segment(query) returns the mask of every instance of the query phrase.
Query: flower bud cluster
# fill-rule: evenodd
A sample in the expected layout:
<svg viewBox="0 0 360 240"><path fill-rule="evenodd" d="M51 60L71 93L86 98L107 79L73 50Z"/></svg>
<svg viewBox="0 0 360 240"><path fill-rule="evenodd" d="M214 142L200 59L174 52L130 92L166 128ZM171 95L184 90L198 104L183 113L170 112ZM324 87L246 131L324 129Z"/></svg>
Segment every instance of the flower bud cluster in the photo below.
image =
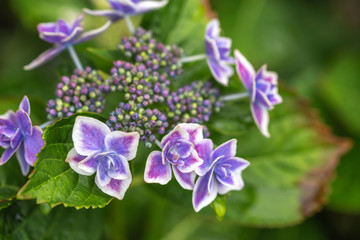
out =
<svg viewBox="0 0 360 240"><path fill-rule="evenodd" d="M160 69L166 73L171 77L174 77L182 74L182 65L179 60L182 55L182 49L174 45L169 46L162 43L153 38L151 31L146 31L142 28L138 28L134 34L130 37L123 37L120 44L118 46L119 49L124 52L127 57L131 58L138 64L142 64L146 66L146 68L152 71L160 71Z"/></svg>
<svg viewBox="0 0 360 240"><path fill-rule="evenodd" d="M140 139L144 142L146 147L149 148L153 145L151 144L157 139L154 135L156 132L161 135L165 134L168 124L166 115L157 109L144 108L142 104L137 104L133 101L126 102L128 103L121 102L115 110L116 111L111 112L109 119L106 123L112 131L119 130L127 132L132 132L137 131L140 135Z"/></svg>
<svg viewBox="0 0 360 240"><path fill-rule="evenodd" d="M51 119L63 117L67 117L78 112L92 112L101 113L105 106L105 95L110 92L110 85L101 77L97 71L88 67L83 71L76 69L71 77L63 76L60 83L58 83L57 88L55 92L56 98L48 101L46 111L48 114L48 118Z"/></svg>

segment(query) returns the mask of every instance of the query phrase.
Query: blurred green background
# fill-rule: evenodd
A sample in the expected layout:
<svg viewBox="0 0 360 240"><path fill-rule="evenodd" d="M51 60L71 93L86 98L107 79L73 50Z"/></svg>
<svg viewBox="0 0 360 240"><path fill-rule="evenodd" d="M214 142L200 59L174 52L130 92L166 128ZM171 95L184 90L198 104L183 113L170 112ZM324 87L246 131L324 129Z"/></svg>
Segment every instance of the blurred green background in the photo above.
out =
<svg viewBox="0 0 360 240"><path fill-rule="evenodd" d="M352 139L355 147L341 159L328 203L323 210L299 225L276 229L251 228L199 218L194 214L185 213L180 209L160 200L149 203L140 199L136 206L144 211L144 216L128 216L121 225L124 229L117 229L116 222L106 227L106 235L111 235L114 230L123 232L123 236L117 236L113 239L289 239L360 239L358 228L360 222L360 157L360 1L355 0L210 0L211 7L220 19L223 35L233 38L233 48L239 48L257 69L263 63L268 63L268 68L278 72L282 82L297 90L300 96L307 99L312 107L317 109L320 115L333 130L336 135ZM76 0L2 0L0 11L0 98L14 98L14 103L25 94L35 101L42 103L53 97L58 77L57 70L70 60L66 52L44 66L28 73L21 68L50 46L38 38L36 24L40 22L54 21L59 17L71 19L79 13L83 7L93 8L102 5L104 1ZM92 45L114 47L122 32L112 33L94 40L76 47L81 50ZM85 210L74 213L78 222L87 217L94 218L104 213L97 210L82 214ZM111 203L118 210L136 211L132 202L125 201L121 205L115 202ZM65 233L53 226L51 231L59 236L50 239L71 239ZM60 221L63 207L59 207L51 211L51 217ZM95 225L89 238L102 235L101 228ZM81 239L86 236L76 238L77 229L69 227L68 232L73 239ZM41 219L41 211L37 210L30 213L34 221ZM89 27L100 23L90 21ZM139 190L135 194L144 194ZM70 213L74 209L66 209ZM45 232L42 236L50 236Z"/></svg>

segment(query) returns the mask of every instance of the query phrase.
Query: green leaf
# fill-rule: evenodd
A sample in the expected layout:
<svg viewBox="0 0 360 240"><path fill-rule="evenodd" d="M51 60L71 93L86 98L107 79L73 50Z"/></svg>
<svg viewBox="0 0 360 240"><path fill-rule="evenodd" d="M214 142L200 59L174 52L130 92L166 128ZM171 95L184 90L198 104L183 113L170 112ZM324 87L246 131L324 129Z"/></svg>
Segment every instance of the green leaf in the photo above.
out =
<svg viewBox="0 0 360 240"><path fill-rule="evenodd" d="M52 125L46 128L43 135L46 144L38 155L38 159L35 164L35 169L30 176L29 180L26 184L19 192L17 196L20 199L36 199L38 203L47 203L52 207L59 204L63 204L65 206L74 207L78 209L93 207L91 208L103 207L111 201L112 197L102 192L95 184L94 176L82 176L73 171L65 160L68 153L73 147L72 138L72 133L73 125L77 116L83 115L103 120L105 120L97 114L88 113L84 114L75 114L70 117L59 120Z"/></svg>

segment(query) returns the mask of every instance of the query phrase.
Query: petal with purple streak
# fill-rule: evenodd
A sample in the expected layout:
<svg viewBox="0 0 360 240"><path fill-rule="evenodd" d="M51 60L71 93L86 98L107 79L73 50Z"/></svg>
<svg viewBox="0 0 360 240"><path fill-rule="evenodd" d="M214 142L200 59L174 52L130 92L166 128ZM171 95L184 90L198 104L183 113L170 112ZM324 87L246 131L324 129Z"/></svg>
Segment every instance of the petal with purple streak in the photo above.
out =
<svg viewBox="0 0 360 240"><path fill-rule="evenodd" d="M40 127L35 126L32 129L33 134L30 136L25 136L24 138L25 158L29 165L33 166L34 162L36 161L37 157L36 155L39 153L44 145L44 141L42 138L42 132L43 132Z"/></svg>
<svg viewBox="0 0 360 240"><path fill-rule="evenodd" d="M6 163L16 151L19 148L12 148L10 147L6 149L5 150L2 154L1 158L0 159L0 165L2 165ZM19 144L17 147L18 147L21 145Z"/></svg>
<svg viewBox="0 0 360 240"><path fill-rule="evenodd" d="M62 45L59 45L52 48L51 48L44 52L35 59L32 62L25 66L24 67L25 70L30 70L35 68L43 64L44 64L53 58L58 55L65 49L66 49L66 46Z"/></svg>
<svg viewBox="0 0 360 240"><path fill-rule="evenodd" d="M22 132L26 135L32 135L32 125L31 120L28 114L22 110L17 110L16 115L17 120L19 128L20 128Z"/></svg>
<svg viewBox="0 0 360 240"><path fill-rule="evenodd" d="M128 133L117 131L116 131L109 133L105 138L105 144L108 150L114 151L123 156L128 160L131 160L135 158L137 151L140 136L139 133L135 132Z"/></svg>
<svg viewBox="0 0 360 240"><path fill-rule="evenodd" d="M111 161L110 167L107 171L107 174L110 178L120 180L127 179L131 174L131 173L128 161L127 160L124 156L120 155L112 155L107 157L109 158L109 161Z"/></svg>
<svg viewBox="0 0 360 240"><path fill-rule="evenodd" d="M102 16L107 17L110 21L114 22L118 20L119 20L124 17L124 15L123 13L116 10L96 10L84 9L84 12L90 15L95 16Z"/></svg>
<svg viewBox="0 0 360 240"><path fill-rule="evenodd" d="M132 181L132 179L131 174L129 178L125 180L121 180L111 179L109 183L107 185L103 186L102 186L97 182L97 178L95 178L95 182L100 189L105 193L120 200L122 200L124 196L126 191L129 187Z"/></svg>
<svg viewBox="0 0 360 240"><path fill-rule="evenodd" d="M232 67L228 66L225 62L218 61L211 58L207 58L207 62L210 70L214 78L221 84L225 86L229 85L228 84L229 78L230 77L232 76L234 72Z"/></svg>
<svg viewBox="0 0 360 240"><path fill-rule="evenodd" d="M240 190L244 187L244 183L241 177L240 173L236 174L235 173L231 173L227 178L222 178L218 176L216 176L216 180L218 181L217 186L218 187L217 189L219 194L226 194L230 191L235 190Z"/></svg>
<svg viewBox="0 0 360 240"><path fill-rule="evenodd" d="M76 44L84 42L89 40L101 34L109 28L111 24L111 21L107 21L102 27L89 31L85 32L78 37L73 43Z"/></svg>
<svg viewBox="0 0 360 240"><path fill-rule="evenodd" d="M250 164L247 160L237 157L232 157L222 161L221 164L221 165L226 167L228 169L233 172L240 172L250 165Z"/></svg>
<svg viewBox="0 0 360 240"><path fill-rule="evenodd" d="M189 173L184 173L180 172L173 164L173 172L176 179L180 185L180 186L184 188L184 189L191 190L194 188L194 185L196 174L194 171Z"/></svg>
<svg viewBox="0 0 360 240"><path fill-rule="evenodd" d="M237 145L237 141L235 138L224 143L219 146L212 152L211 157L211 158L213 161L221 157L223 159L227 159L235 156L236 152Z"/></svg>
<svg viewBox="0 0 360 240"><path fill-rule="evenodd" d="M193 150L189 156L189 157L180 160L178 161L183 161L183 164L179 165L174 164L180 172L187 173L194 171L195 171L196 167L197 169L203 162L204 161L200 158L195 150Z"/></svg>
<svg viewBox="0 0 360 240"><path fill-rule="evenodd" d="M19 109L23 110L25 112L30 116L30 105L29 100L27 96L24 96L20 104Z"/></svg>
<svg viewBox="0 0 360 240"><path fill-rule="evenodd" d="M203 208L208 205L213 201L214 201L217 195L217 185L215 180L213 177L213 171L210 171L206 174L198 178L195 184L192 197L193 206L196 212L198 212Z"/></svg>
<svg viewBox="0 0 360 240"><path fill-rule="evenodd" d="M20 129L17 129L14 135L10 140L10 147L13 148L17 148L19 144L20 144L23 139L23 135Z"/></svg>
<svg viewBox="0 0 360 240"><path fill-rule="evenodd" d="M266 63L265 65L264 65L260 68L256 74L255 81L258 82L259 80L263 80L273 85L277 85L278 81L278 77L277 73L265 70L267 69Z"/></svg>
<svg viewBox="0 0 360 240"><path fill-rule="evenodd" d="M175 140L181 139L185 140L189 140L189 133L185 130L179 125L177 125L174 129L162 138L161 145L163 149L165 145L165 144L170 141L171 145L177 141Z"/></svg>
<svg viewBox="0 0 360 240"><path fill-rule="evenodd" d="M170 163L166 161L163 165L161 153L160 151L154 151L152 152L151 152L147 160L145 168L144 177L145 182L150 183L158 183L162 185L164 185L168 183L171 179L171 170Z"/></svg>
<svg viewBox="0 0 360 240"><path fill-rule="evenodd" d="M168 0L164 0L160 1L141 1L136 4L136 9L137 13L135 14L142 13L143 13L151 11L164 7L168 2Z"/></svg>
<svg viewBox="0 0 360 240"><path fill-rule="evenodd" d="M188 141L180 139L178 139L175 143L171 145L171 143L167 144L164 148L162 153L163 161L164 159L164 158L172 163L176 163L180 158L185 158L189 157L191 153L194 149L193 147L194 147L192 143Z"/></svg>
<svg viewBox="0 0 360 240"><path fill-rule="evenodd" d="M21 170L23 175L26 176L28 174L30 167L30 165L26 162L25 158L24 143L21 143L21 144L16 152L16 154Z"/></svg>
<svg viewBox="0 0 360 240"><path fill-rule="evenodd" d="M74 142L74 146L77 152L82 155L87 156L95 152L102 151L104 147L105 143L105 137L111 132L108 126L102 122L96 119L82 116L78 116L75 121L73 129L72 138Z"/></svg>
<svg viewBox="0 0 360 240"><path fill-rule="evenodd" d="M219 35L220 31L220 27L219 27L220 25L219 20L215 18L216 19L213 19L207 24L206 29L206 35L212 38L217 37Z"/></svg>
<svg viewBox="0 0 360 240"><path fill-rule="evenodd" d="M213 150L213 143L211 139L203 139L202 141L198 143L195 147L196 152L197 152L199 157L204 161L202 165L195 169L195 172L200 176L206 175L204 174L209 171L210 165L211 167L212 162L210 157Z"/></svg>
<svg viewBox="0 0 360 240"><path fill-rule="evenodd" d="M91 175L97 171L100 163L100 158L96 156L98 155L95 153L92 154L88 156L83 160L78 163L77 164L77 168L86 173L88 174L82 174L84 175Z"/></svg>
<svg viewBox="0 0 360 240"><path fill-rule="evenodd" d="M111 179L107 174L107 170L106 165L104 162L106 161L101 161L99 165L98 166L96 174L96 182L99 187L105 186L110 183Z"/></svg>
<svg viewBox="0 0 360 240"><path fill-rule="evenodd" d="M203 138L203 126L199 125L200 124L190 123L181 123L183 124L179 124L179 126L189 133L189 141L195 144L202 140Z"/></svg>
<svg viewBox="0 0 360 240"><path fill-rule="evenodd" d="M83 169L78 168L77 164L86 158L86 156L83 156L77 153L75 149L76 148L72 148L67 155L67 157L65 161L69 163L70 167L76 172L81 175L92 175L94 173L90 173L90 174L86 171L82 170Z"/></svg>
<svg viewBox="0 0 360 240"><path fill-rule="evenodd" d="M267 109L272 110L274 108L271 102L268 98L266 94L260 91L256 91L256 97L255 99L256 103L260 104L267 108Z"/></svg>
<svg viewBox="0 0 360 240"><path fill-rule="evenodd" d="M236 68L238 74L245 87L251 95L252 93L253 95L255 88L254 90L255 78L255 71L253 67L245 57L237 50L235 50Z"/></svg>
<svg viewBox="0 0 360 240"><path fill-rule="evenodd" d="M265 106L262 105L255 102L253 103L251 103L251 109L252 115L257 126L262 134L266 137L270 137L270 135L268 131L269 117L268 111Z"/></svg>

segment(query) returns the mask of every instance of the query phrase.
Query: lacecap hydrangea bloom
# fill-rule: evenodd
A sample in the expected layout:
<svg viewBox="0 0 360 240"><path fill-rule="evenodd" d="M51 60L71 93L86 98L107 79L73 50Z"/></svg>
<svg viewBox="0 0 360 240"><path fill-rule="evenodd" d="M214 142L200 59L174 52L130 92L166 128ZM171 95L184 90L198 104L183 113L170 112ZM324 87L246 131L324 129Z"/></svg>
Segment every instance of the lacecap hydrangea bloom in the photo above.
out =
<svg viewBox="0 0 360 240"><path fill-rule="evenodd" d="M239 76L241 80L248 92L250 96L250 101L251 111L255 122L257 126L263 135L267 137L271 137L268 131L269 115L268 111L273 109L274 105L282 103L282 99L278 92L278 75L274 72L270 72L266 70L266 65L263 65L256 73L253 67L243 55L237 50L235 50L236 65L236 69Z"/></svg>
<svg viewBox="0 0 360 240"><path fill-rule="evenodd" d="M135 158L139 141L139 133L135 132L127 133L119 131L111 131L107 125L96 119L87 117L80 116L76 118L73 130L72 137L74 144L74 148L68 153L66 161L74 171L82 175L90 176L96 172L95 183L105 193L121 200L132 181L132 177L128 162Z"/></svg>
<svg viewBox="0 0 360 240"><path fill-rule="evenodd" d="M16 113L10 110L5 114L0 117L0 146L6 149L5 150L0 159L0 165L5 164L11 157L15 152L21 168L23 175L27 175L29 171L30 166L34 166L33 165L37 158L36 156L44 145L44 142L41 137L43 132L41 128L37 126L33 126L30 117L30 104L28 98L24 96Z"/></svg>

